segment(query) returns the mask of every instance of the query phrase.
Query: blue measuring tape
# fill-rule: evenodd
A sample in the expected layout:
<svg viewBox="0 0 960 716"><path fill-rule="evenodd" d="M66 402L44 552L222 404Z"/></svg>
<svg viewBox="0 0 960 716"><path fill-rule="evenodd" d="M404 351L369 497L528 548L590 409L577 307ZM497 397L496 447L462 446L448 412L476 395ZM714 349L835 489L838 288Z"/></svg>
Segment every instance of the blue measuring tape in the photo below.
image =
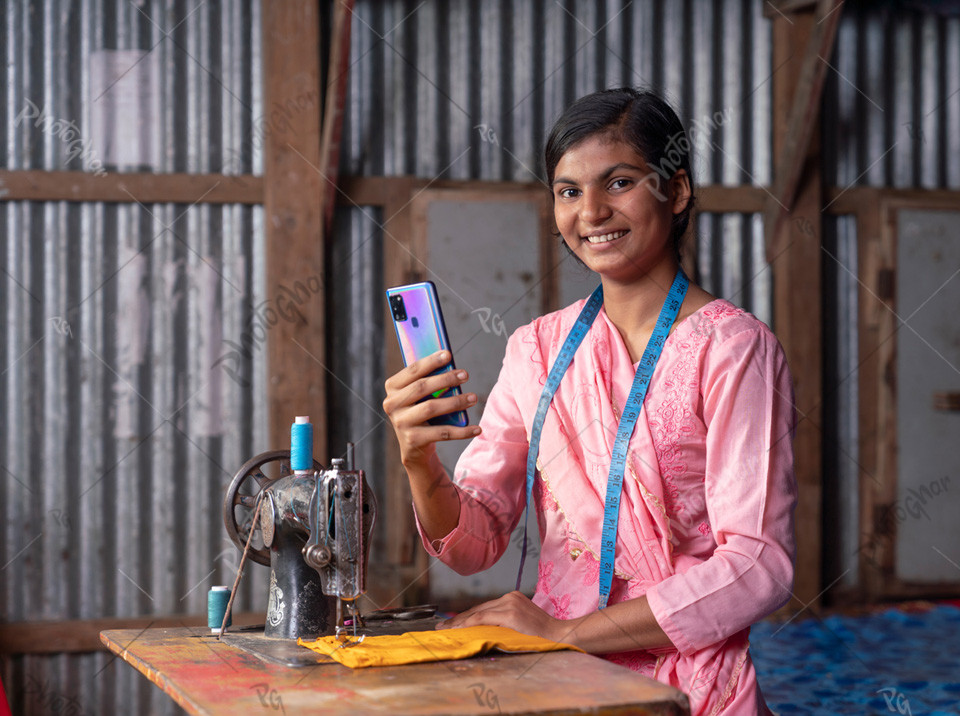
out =
<svg viewBox="0 0 960 716"><path fill-rule="evenodd" d="M613 448L605 498L599 581L599 608L606 608L612 583L619 509L628 445L636 424L652 376L670 329L677 317L690 283L681 268L675 277L639 364L620 420ZM596 317L603 302L602 284L591 294L566 338L550 371L539 401L532 428L526 467L526 505L524 519L524 538L516 585L519 590L527 549L527 527L540 441L544 422L549 406L574 355Z"/></svg>

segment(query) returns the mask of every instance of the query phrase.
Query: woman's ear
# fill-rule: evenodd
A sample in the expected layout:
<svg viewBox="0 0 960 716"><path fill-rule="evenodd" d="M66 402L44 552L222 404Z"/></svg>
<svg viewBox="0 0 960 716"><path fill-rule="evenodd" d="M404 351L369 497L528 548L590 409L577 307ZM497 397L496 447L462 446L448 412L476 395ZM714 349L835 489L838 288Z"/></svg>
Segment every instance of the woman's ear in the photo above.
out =
<svg viewBox="0 0 960 716"><path fill-rule="evenodd" d="M670 195L672 202L672 213L676 215L682 213L687 207L690 201L692 193L689 177L687 173L684 169L679 169L671 178L669 182Z"/></svg>

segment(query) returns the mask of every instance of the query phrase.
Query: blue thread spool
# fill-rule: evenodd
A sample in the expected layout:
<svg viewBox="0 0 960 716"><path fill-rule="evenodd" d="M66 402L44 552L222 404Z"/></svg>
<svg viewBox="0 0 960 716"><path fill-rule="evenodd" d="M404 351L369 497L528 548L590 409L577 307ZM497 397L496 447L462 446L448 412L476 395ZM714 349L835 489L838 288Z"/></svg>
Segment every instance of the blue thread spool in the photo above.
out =
<svg viewBox="0 0 960 716"><path fill-rule="evenodd" d="M213 634L220 634L224 616L225 615L231 592L230 588L226 586L213 586L208 593L208 626ZM227 619L226 626L230 626L232 622L232 617Z"/></svg>
<svg viewBox="0 0 960 716"><path fill-rule="evenodd" d="M309 416L297 416L291 427L291 469L296 471L313 469L313 430Z"/></svg>

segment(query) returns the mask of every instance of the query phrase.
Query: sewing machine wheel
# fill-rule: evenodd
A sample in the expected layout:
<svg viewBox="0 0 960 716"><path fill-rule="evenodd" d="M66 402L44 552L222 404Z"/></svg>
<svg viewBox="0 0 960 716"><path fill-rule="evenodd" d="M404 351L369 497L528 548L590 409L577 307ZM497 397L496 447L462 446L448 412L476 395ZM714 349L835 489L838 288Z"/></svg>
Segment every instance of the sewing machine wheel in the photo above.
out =
<svg viewBox="0 0 960 716"><path fill-rule="evenodd" d="M228 487L223 504L223 519L228 536L241 551L245 547L254 515L254 511L260 492L281 478L292 474L289 450L276 450L263 453L252 458L241 467ZM268 567L270 563L269 549L264 545L259 526L250 543L248 558ZM312 467L320 472L325 468L315 459Z"/></svg>

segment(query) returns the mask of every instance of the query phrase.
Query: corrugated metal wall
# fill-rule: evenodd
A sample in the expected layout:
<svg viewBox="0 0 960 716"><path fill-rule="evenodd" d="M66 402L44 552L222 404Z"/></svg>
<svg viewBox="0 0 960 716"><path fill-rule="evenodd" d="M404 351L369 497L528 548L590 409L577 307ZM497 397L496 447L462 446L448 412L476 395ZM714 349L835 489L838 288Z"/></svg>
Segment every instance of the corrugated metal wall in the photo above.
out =
<svg viewBox="0 0 960 716"><path fill-rule="evenodd" d="M263 412L265 346L250 329L263 292L262 208L245 206L40 203L0 203L0 310L4 318L0 357L0 464L3 468L0 543L0 614L5 622L204 612L208 586L231 581L239 552L227 542L218 514L224 487L255 444L266 448ZM217 3L54 0L4 3L0 24L0 53L3 57L0 166L13 169L78 170L134 171L251 173L261 168L261 69L258 0ZM1 673L16 713L174 713L180 709L128 665L105 654L13 657ZM242 596L244 610L265 605L265 570L253 569ZM139 151L133 160L97 141L103 121ZM236 359L227 340L245 347Z"/></svg>
<svg viewBox="0 0 960 716"><path fill-rule="evenodd" d="M581 95L600 88L624 85L647 85L664 90L695 135L700 149L697 179L705 183L769 183L770 168L770 25L762 17L760 0L725 0L717 2L538 2L358 2L355 11L342 170L358 175L413 175L438 178L536 181L546 131L565 106Z"/></svg>
<svg viewBox="0 0 960 716"><path fill-rule="evenodd" d="M893 3L860 3L846 3L824 89L822 128L824 185L842 188L859 185L905 188L960 189L960 19L954 9L951 15L892 9ZM825 581L851 586L857 583L856 562L859 545L858 383L857 316L858 301L856 221L851 217L827 217L824 226L824 278L828 330L825 335L824 414L824 523L826 528Z"/></svg>
<svg viewBox="0 0 960 716"><path fill-rule="evenodd" d="M846 10L838 29L837 44L825 87L823 124L824 174L826 184L842 187L861 185L912 188L960 188L960 46L960 17L955 9L952 16L872 8L862 3Z"/></svg>
<svg viewBox="0 0 960 716"><path fill-rule="evenodd" d="M4 468L0 538L0 614L9 621L202 611L206 586L227 580L234 560L216 518L219 493L251 445L263 445L263 346L252 329L263 286L262 215L260 208L114 205L10 202L0 205L0 306L5 320L0 348L0 464ZM698 139L698 183L769 184L771 37L761 0L614 2L357 0L341 169L348 174L535 181L545 132L562 107L581 94L615 84L647 84L666 91ZM116 97L109 116L128 117L142 151L133 170L260 173L263 136L259 2L53 1L4 3L0 23L5 109L0 115L0 167L81 170L97 157L113 172L106 147L93 156L85 142L96 133L103 76L91 76L91 66L135 61L139 55L108 55L103 50L146 52L137 74L158 85L127 115ZM852 8L842 20L824 99L825 185L959 186L960 34L957 20ZM343 383L331 386L333 446L385 428L377 415L383 375L382 355L369 327L380 325L380 216L354 211L339 215L331 259L333 288L350 306L331 320L331 363ZM145 679L105 655L15 658L3 670L4 681L23 713L41 713L40 694L78 701L84 713L163 713L174 709ZM705 286L770 320L771 278L763 260L760 218L751 214L702 215L698 222L699 271ZM855 284L835 262L824 261L837 333L828 336L828 420L834 420L839 438L827 452L838 477L838 508L847 525L855 521L855 381L841 380L855 365ZM855 232L849 219L828 221L823 240L840 262L855 262ZM260 608L264 570L250 570L245 606ZM223 340L245 345L247 355L220 360L232 350ZM74 121L82 150L63 126Z"/></svg>

